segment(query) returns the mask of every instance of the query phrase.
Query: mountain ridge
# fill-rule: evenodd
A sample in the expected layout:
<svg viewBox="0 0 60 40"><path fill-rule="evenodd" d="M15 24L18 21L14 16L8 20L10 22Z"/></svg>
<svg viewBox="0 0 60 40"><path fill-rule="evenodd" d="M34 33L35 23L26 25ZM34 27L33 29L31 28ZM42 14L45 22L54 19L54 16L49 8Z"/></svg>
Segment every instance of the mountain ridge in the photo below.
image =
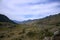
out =
<svg viewBox="0 0 60 40"><path fill-rule="evenodd" d="M5 22L14 23L14 24L16 23L11 20L6 16L2 14L0 14L0 22Z"/></svg>
<svg viewBox="0 0 60 40"><path fill-rule="evenodd" d="M24 24L53 24L60 23L60 13L57 14L48 16L47 16L43 18L39 19L32 20L24 22L26 23Z"/></svg>

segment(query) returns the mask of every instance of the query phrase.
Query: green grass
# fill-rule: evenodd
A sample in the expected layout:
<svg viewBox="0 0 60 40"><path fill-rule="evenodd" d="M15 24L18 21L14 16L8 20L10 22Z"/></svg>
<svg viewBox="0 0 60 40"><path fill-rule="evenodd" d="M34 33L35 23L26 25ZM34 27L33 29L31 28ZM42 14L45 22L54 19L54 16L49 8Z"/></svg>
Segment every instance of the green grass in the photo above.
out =
<svg viewBox="0 0 60 40"><path fill-rule="evenodd" d="M12 26L12 27L3 26L4 24L2 26L4 27L0 27L0 38L1 40L5 39L5 40L39 40L40 39L40 40L43 40L44 39L44 37L52 37L54 32L55 32L55 30L58 30L58 29L60 30L60 26L55 26L55 25L43 25L43 26L40 26L40 25L25 25L25 24L17 24L17 25L12 25L10 24L10 26ZM2 23L1 23L2 24ZM9 25L8 25L9 26ZM14 27L13 27L14 26Z"/></svg>

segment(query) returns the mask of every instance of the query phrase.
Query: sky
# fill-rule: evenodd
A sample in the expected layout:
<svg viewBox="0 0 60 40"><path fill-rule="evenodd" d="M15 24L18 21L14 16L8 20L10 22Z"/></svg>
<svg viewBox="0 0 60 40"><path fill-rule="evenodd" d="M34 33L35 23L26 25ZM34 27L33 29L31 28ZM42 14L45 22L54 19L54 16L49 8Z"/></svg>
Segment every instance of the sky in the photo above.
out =
<svg viewBox="0 0 60 40"><path fill-rule="evenodd" d="M42 18L46 16L55 14L60 13L60 0L0 0L0 14L3 14L10 18L11 20L15 20L22 21L31 19L34 20L32 19L37 19Z"/></svg>

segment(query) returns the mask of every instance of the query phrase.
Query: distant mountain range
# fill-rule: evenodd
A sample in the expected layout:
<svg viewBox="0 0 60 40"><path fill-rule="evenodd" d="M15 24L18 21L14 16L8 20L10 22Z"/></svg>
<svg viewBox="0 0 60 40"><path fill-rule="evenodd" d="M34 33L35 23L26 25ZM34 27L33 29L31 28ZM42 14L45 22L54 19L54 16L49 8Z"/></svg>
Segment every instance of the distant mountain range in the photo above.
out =
<svg viewBox="0 0 60 40"><path fill-rule="evenodd" d="M22 21L13 20L15 23L20 24L21 22Z"/></svg>
<svg viewBox="0 0 60 40"><path fill-rule="evenodd" d="M7 16L0 14L0 22L7 22L12 23L25 24L60 24L60 13L57 14L48 16L44 18L31 20L23 21L22 22L14 20L10 20Z"/></svg>
<svg viewBox="0 0 60 40"><path fill-rule="evenodd" d="M56 24L60 24L60 13L57 14L48 16L44 18L38 19L33 20L23 21L24 24L42 24L51 25Z"/></svg>

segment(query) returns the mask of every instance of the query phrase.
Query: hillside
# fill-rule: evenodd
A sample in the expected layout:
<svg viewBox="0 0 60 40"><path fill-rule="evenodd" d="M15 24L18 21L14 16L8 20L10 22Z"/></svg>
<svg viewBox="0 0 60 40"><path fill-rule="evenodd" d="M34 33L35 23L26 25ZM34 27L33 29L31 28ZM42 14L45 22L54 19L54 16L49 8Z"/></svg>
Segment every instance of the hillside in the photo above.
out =
<svg viewBox="0 0 60 40"><path fill-rule="evenodd" d="M47 24L51 25L56 24L60 24L60 12L59 14L53 15L48 16L42 19L40 19L35 23L42 24Z"/></svg>
<svg viewBox="0 0 60 40"><path fill-rule="evenodd" d="M59 13L55 15L51 15L44 18L33 20L27 21L26 24L34 24L39 25L37 24L41 25L39 24L50 25L55 25L60 24L60 13Z"/></svg>
<svg viewBox="0 0 60 40"><path fill-rule="evenodd" d="M7 23L9 24L7 26L11 26L12 27L7 27L4 25L3 25L4 27L0 27L0 40L60 40L60 14L55 14L57 15L51 15L41 19L31 20L29 20L22 23L24 24L15 24L15 25ZM3 24L5 23L1 22L0 24ZM0 26L1 26L2 25L0 25Z"/></svg>
<svg viewBox="0 0 60 40"><path fill-rule="evenodd" d="M11 20L6 16L2 14L0 14L0 22L5 22L14 23L16 23Z"/></svg>

